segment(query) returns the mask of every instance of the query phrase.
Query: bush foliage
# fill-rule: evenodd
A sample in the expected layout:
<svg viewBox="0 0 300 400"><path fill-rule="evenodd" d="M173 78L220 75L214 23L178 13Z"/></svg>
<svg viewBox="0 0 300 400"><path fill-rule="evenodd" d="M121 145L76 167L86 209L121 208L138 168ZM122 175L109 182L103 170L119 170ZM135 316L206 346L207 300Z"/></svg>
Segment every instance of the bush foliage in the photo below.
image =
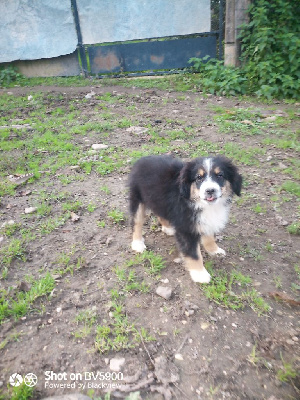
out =
<svg viewBox="0 0 300 400"><path fill-rule="evenodd" d="M240 39L242 44L242 68L224 67L222 62L215 60L208 60L194 58L190 60L194 69L202 73L201 85L205 91L218 94L255 94L268 98L299 98L300 88L300 69L299 65L300 49L299 0L254 0L249 9L250 22L242 27Z"/></svg>

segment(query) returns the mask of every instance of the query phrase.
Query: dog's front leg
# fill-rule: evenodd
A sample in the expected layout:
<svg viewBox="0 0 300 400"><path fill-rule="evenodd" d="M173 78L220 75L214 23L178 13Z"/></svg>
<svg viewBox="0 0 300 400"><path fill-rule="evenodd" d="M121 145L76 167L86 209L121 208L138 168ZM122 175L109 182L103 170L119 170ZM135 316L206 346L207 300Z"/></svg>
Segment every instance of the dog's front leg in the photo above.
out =
<svg viewBox="0 0 300 400"><path fill-rule="evenodd" d="M142 253L146 248L142 234L142 229L145 216L145 208L144 204L140 203L136 212L133 218L133 233L131 246L133 250L137 252Z"/></svg>
<svg viewBox="0 0 300 400"><path fill-rule="evenodd" d="M194 282L203 283L209 283L211 276L204 267L203 260L200 248L199 237L194 235L186 234L188 235L183 235L176 232L176 235L179 246L184 259L185 268L189 271L191 277Z"/></svg>
<svg viewBox="0 0 300 400"><path fill-rule="evenodd" d="M207 252L208 254L213 255L224 255L225 257L226 253L225 250L224 250L217 245L215 240L214 236L210 236L202 235L201 237L201 241L204 248Z"/></svg>
<svg viewBox="0 0 300 400"><path fill-rule="evenodd" d="M191 257L186 255L184 256L185 266L186 268L189 272L191 277L194 282L203 283L209 283L211 278L210 274L208 272L204 266L203 261L202 255L200 250L200 246L198 244L197 249L197 259Z"/></svg>

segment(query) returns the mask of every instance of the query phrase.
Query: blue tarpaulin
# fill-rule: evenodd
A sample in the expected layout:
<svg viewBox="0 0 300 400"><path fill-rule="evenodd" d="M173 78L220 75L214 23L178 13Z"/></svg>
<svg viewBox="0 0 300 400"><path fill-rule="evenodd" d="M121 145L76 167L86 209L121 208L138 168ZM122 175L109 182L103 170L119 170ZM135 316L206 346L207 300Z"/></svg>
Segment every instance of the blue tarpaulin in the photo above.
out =
<svg viewBox="0 0 300 400"><path fill-rule="evenodd" d="M210 0L77 0L78 8L83 39L83 43L90 44L124 41L139 39L191 34L195 33L210 32L211 26L211 22Z"/></svg>
<svg viewBox="0 0 300 400"><path fill-rule="evenodd" d="M77 0L80 27L84 44L110 43L128 41L137 39L154 38L185 35L195 33L209 32L211 19L210 10L210 0ZM17 60L33 60L56 57L73 53L76 49L78 43L74 18L71 7L71 0L0 0L0 13L1 17L0 32L0 62L9 62Z"/></svg>
<svg viewBox="0 0 300 400"><path fill-rule="evenodd" d="M1 17L0 32L0 62L10 62L16 60L28 60L57 57L57 56L69 54L75 51L77 44L77 36L70 0L0 0L0 13Z"/></svg>

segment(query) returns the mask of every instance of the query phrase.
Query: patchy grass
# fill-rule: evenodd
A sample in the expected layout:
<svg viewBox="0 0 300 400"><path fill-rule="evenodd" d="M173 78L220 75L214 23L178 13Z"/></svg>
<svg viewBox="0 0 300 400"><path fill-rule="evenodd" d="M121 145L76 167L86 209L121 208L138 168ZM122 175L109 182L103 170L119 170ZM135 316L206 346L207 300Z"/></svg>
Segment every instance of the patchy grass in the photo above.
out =
<svg viewBox="0 0 300 400"><path fill-rule="evenodd" d="M10 295L9 291L1 290L0 307L0 324L7 318L12 317L18 319L28 313L32 305L37 298L44 296L52 292L55 286L55 282L51 275L47 274L45 277L33 282L31 288L27 292L23 292L19 291L14 296Z"/></svg>
<svg viewBox="0 0 300 400"><path fill-rule="evenodd" d="M136 265L142 265L145 269L145 270L150 276L154 276L158 278L160 277L161 270L162 271L165 267L165 263L162 257L159 255L151 251L145 251L141 254L138 254L132 259L127 262L126 266L129 267Z"/></svg>
<svg viewBox="0 0 300 400"><path fill-rule="evenodd" d="M206 297L210 300L218 304L234 310L242 309L247 305L260 315L266 314L270 308L269 306L255 289L251 287L252 279L248 276L243 275L240 271L234 270L229 273L229 274L223 271L216 273L212 267L212 262L207 262L205 266L211 275L212 279L211 283L207 285L203 285L202 290Z"/></svg>

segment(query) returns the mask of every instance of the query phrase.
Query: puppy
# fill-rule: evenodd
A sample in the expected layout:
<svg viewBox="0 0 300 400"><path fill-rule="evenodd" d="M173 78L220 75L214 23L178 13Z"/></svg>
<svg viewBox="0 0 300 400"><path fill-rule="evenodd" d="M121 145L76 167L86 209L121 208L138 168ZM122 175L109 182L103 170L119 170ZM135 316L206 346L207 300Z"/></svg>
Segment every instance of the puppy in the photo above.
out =
<svg viewBox="0 0 300 400"><path fill-rule="evenodd" d="M220 254L225 256L225 251L216 244L215 235L223 230L228 220L230 207L233 194L240 196L242 181L242 177L231 161L222 156L198 158L186 163L169 156L150 156L139 159L132 169L129 180L129 190L130 210L133 222L133 236L131 246L134 251L143 252L146 248L142 234L142 228L145 216L145 209L149 208L158 218L162 226L162 231L169 235L175 235L179 249L183 256L186 268L194 282L206 283L210 282L210 275L204 267L200 247L200 241L205 249L210 255Z"/></svg>

